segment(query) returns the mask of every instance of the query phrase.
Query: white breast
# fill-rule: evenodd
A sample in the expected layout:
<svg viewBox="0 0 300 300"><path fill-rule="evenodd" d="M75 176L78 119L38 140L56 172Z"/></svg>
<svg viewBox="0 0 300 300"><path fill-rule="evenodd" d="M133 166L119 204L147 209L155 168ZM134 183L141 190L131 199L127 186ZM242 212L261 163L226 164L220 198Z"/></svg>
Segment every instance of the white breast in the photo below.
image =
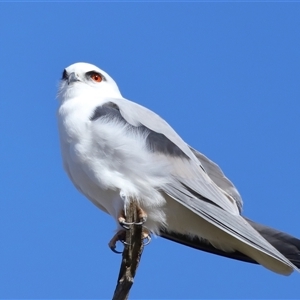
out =
<svg viewBox="0 0 300 300"><path fill-rule="evenodd" d="M120 196L121 192L140 201L140 205L148 215L146 226L154 232L165 220L165 215L162 207L166 201L158 190L167 177L168 168L158 157L150 154L145 147L145 136L129 134L123 123L112 122L106 119L89 121L96 106L81 105L81 101L74 100L63 103L59 109L58 116L62 155L65 168L70 178L76 187L97 206L117 219L120 212L124 207L124 203Z"/></svg>

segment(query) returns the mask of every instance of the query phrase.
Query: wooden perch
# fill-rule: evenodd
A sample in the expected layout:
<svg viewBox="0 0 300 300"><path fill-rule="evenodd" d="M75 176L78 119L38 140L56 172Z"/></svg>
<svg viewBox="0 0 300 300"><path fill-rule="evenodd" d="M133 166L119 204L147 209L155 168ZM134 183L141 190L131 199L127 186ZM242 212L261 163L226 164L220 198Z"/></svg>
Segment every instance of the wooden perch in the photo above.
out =
<svg viewBox="0 0 300 300"><path fill-rule="evenodd" d="M114 293L113 300L124 300L128 299L130 289L134 281L134 277L140 261L143 250L142 225L131 225L129 230L126 231L126 243L124 246L124 250L122 254L122 261L119 274L117 285ZM136 201L131 201L129 206L127 207L126 216L126 222L140 222L138 215L138 209Z"/></svg>

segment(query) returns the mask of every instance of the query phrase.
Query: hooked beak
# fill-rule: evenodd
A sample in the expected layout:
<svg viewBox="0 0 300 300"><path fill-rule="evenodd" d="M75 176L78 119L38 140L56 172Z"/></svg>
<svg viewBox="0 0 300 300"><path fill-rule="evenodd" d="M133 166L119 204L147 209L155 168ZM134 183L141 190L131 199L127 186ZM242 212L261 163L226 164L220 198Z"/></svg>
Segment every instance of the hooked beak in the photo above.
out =
<svg viewBox="0 0 300 300"><path fill-rule="evenodd" d="M69 74L68 79L68 85L69 85L74 82L81 81L81 80L75 72L73 72Z"/></svg>

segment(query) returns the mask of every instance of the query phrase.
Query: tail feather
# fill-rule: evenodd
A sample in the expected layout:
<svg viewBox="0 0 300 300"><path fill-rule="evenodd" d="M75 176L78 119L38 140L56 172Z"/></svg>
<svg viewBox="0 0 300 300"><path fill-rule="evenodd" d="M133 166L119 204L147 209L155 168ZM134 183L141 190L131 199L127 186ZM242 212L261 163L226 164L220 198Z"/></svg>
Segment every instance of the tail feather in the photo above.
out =
<svg viewBox="0 0 300 300"><path fill-rule="evenodd" d="M300 268L300 240L288 234L255 222L247 218L244 219L259 233L274 247L280 252L298 268ZM251 263L258 264L255 260L244 254L238 251L228 252L216 248L210 244L207 240L198 238L183 234L173 232L169 232L165 230L161 230L160 234L163 238L188 246L199 250L218 255L229 258L246 262Z"/></svg>
<svg viewBox="0 0 300 300"><path fill-rule="evenodd" d="M245 218L250 225L257 231L274 247L280 252L288 259L298 268L300 268L300 240L288 234L266 226L255 222L247 218Z"/></svg>

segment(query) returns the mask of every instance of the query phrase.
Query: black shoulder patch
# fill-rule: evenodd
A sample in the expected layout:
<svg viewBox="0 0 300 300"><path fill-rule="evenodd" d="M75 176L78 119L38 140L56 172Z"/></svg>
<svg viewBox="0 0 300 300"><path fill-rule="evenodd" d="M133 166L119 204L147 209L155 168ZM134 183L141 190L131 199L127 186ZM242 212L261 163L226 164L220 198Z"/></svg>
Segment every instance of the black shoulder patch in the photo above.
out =
<svg viewBox="0 0 300 300"><path fill-rule="evenodd" d="M102 117L106 116L114 118L114 119L117 118L121 120L122 119L125 121L121 115L120 112L119 108L116 104L112 102L108 102L101 106L96 107L96 108L93 113L93 114L90 118L91 121L94 121Z"/></svg>
<svg viewBox="0 0 300 300"><path fill-rule="evenodd" d="M147 144L149 148L153 152L160 152L164 154L176 157L187 158L189 157L177 146L164 135L159 133L157 133L148 129L150 133L149 134L147 138Z"/></svg>
<svg viewBox="0 0 300 300"><path fill-rule="evenodd" d="M128 123L121 114L118 105L112 102L109 102L97 107L90 118L91 121L95 121L103 117L113 120L115 120L127 126L128 132L135 133L139 133L146 136L146 144L149 151L162 153L169 156L178 157L189 159L189 157L177 146L164 135L156 132L143 125L138 126L134 126Z"/></svg>

